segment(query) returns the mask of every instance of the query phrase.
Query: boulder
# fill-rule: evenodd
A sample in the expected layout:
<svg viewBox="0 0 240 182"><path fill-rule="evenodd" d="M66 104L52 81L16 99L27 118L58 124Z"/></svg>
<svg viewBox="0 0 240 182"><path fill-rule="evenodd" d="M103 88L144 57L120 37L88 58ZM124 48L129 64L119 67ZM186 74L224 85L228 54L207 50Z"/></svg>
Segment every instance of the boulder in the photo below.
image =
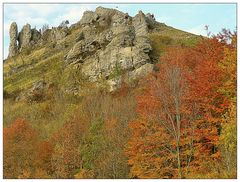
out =
<svg viewBox="0 0 240 182"><path fill-rule="evenodd" d="M19 93L19 94L15 99L15 101L25 101L31 103L36 102L40 102L44 100L46 96L46 91L49 90L52 85L52 83L49 84L42 80L40 80L33 83L31 88L25 91Z"/></svg>
<svg viewBox="0 0 240 182"><path fill-rule="evenodd" d="M112 17L116 12L120 12L114 9L109 8L105 8L101 6L100 6L96 8L95 13L99 15L100 16L107 16Z"/></svg>
<svg viewBox="0 0 240 182"><path fill-rule="evenodd" d="M83 62L85 58L89 56L94 54L97 50L101 48L101 47L98 41L95 41L87 42L83 40L75 44L74 46L69 52L66 56L65 59L67 63L72 63Z"/></svg>
<svg viewBox="0 0 240 182"><path fill-rule="evenodd" d="M112 26L116 26L116 27L120 26L129 25L132 19L126 12L126 14L121 12L119 12L115 13L112 17Z"/></svg>
<svg viewBox="0 0 240 182"><path fill-rule="evenodd" d="M151 72L153 71L153 69L154 65L149 63L147 63L145 64L137 69L136 69L129 73L129 78L130 80L134 80L139 79L145 76Z"/></svg>

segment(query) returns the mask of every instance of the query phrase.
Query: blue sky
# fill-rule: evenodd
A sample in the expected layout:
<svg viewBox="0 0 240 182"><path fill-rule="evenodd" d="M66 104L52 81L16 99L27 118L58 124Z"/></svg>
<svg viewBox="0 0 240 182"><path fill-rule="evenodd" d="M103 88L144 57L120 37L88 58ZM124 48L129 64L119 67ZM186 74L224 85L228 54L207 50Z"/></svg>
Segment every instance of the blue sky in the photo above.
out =
<svg viewBox="0 0 240 182"><path fill-rule="evenodd" d="M6 58L8 54L9 36L9 26L14 20L18 25L18 31L20 31L23 25L27 23L31 24L31 26L40 29L42 25L47 23L50 26L57 26L64 20L69 20L70 24L75 23L80 20L84 11L89 10L95 10L96 7L100 6L112 8L116 8L121 11L126 12L131 16L134 16L140 9L145 13L149 12L154 14L157 21L165 23L170 26L183 30L197 34L206 35L204 28L205 25L209 25L209 30L216 35L223 28L227 28L231 30L236 30L236 4L4 4L4 58Z"/></svg>

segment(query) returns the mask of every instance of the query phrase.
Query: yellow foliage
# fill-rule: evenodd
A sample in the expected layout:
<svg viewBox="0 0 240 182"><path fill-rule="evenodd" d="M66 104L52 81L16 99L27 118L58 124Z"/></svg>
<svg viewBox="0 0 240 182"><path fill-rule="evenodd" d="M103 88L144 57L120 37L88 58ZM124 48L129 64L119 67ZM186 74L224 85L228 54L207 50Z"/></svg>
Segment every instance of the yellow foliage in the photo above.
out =
<svg viewBox="0 0 240 182"><path fill-rule="evenodd" d="M89 179L94 178L95 175L93 170L91 170L81 169L78 173L74 175L74 178L77 179Z"/></svg>

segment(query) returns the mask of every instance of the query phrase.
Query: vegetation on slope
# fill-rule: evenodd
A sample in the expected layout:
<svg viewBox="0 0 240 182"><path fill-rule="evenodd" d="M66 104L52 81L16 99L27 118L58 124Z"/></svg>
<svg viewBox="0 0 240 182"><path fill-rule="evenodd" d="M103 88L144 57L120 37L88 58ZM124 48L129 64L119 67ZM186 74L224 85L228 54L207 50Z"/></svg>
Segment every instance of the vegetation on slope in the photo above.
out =
<svg viewBox="0 0 240 182"><path fill-rule="evenodd" d="M23 53L16 57L5 61L4 68L4 178L236 178L236 36L228 32L219 36L220 42L213 38L198 40L198 38L176 30L169 28L164 31L150 33L153 49L152 54L156 64L159 59L158 71L141 81L136 88L131 88L123 83L121 88L113 93L104 92L106 91L87 82L74 66L64 68L64 56L69 47L60 51L42 47L32 51ZM16 101L19 93L28 90L37 80L43 80L54 85L44 93L44 99L34 102ZM65 93L66 89L70 88L78 84L81 94ZM77 28L66 38L69 44L75 40L77 33ZM224 38L231 39L231 44L227 44ZM17 68L16 72L11 73L12 68Z"/></svg>

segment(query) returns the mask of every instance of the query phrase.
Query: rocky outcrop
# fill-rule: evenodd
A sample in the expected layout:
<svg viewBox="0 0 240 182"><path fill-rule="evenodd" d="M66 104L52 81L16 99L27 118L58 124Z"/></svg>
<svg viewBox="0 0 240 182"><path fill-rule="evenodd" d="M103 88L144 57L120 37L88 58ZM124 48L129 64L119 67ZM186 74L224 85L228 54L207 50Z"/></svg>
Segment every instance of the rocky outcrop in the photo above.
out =
<svg viewBox="0 0 240 182"><path fill-rule="evenodd" d="M26 48L30 46L31 36L32 38L31 25L29 24L25 24L27 25L24 25L20 33L19 34L18 41L19 39L19 46L21 52L24 48Z"/></svg>
<svg viewBox="0 0 240 182"><path fill-rule="evenodd" d="M149 55L150 51L152 50L148 36L149 28L150 24L154 24L154 20L152 15L148 15L148 17L141 11L133 18L127 14L116 10L99 7L95 12L89 11L85 12L82 18L79 22L82 28L77 41L78 41L68 53L65 57L65 62L69 64L80 64L81 72L88 77L90 81L97 82L100 78L106 80L110 87L110 91L115 89L120 85L122 75L127 74L127 80L123 80L129 82L134 79L137 79L146 74L152 71L153 67Z"/></svg>
<svg viewBox="0 0 240 182"><path fill-rule="evenodd" d="M53 28L51 31L51 38L50 36L51 41L56 42L60 41L61 40L66 37L69 33L68 28L66 27L55 27L57 28Z"/></svg>
<svg viewBox="0 0 240 182"><path fill-rule="evenodd" d="M81 20L80 19L80 23L81 25L86 24L91 24L97 21L99 17L99 16L92 11L85 11Z"/></svg>
<svg viewBox="0 0 240 182"><path fill-rule="evenodd" d="M16 22L13 22L10 27L9 36L10 34L10 42L9 49L9 53L8 57L10 58L14 56L18 53L18 46L17 42L18 34L18 28Z"/></svg>
<svg viewBox="0 0 240 182"><path fill-rule="evenodd" d="M18 34L18 30L17 25L15 22L13 22L10 27L10 33L9 31L10 38L9 53L8 57L12 57L17 55L20 52L27 48L31 48L36 44L38 43L41 38L41 33L37 30L34 28L35 29L31 29L31 25L29 24L24 25L22 29Z"/></svg>
<svg viewBox="0 0 240 182"><path fill-rule="evenodd" d="M26 101L30 103L35 102L40 102L46 99L47 99L48 95L47 92L51 90L52 87L54 87L54 84L52 83L48 83L43 80L38 80L32 84L32 87L25 91L20 93L21 94L17 96L15 100L18 101Z"/></svg>
<svg viewBox="0 0 240 182"><path fill-rule="evenodd" d="M27 48L32 48L36 46L40 41L42 36L40 32L41 31L39 31L35 28L31 29L31 25L29 24L25 24L27 25L24 25L21 31L18 36L19 46L19 52L20 52Z"/></svg>
<svg viewBox="0 0 240 182"><path fill-rule="evenodd" d="M139 11L139 12L133 19L133 25L135 30L136 36L143 36L147 34L148 32L148 25L147 23L145 14L141 11Z"/></svg>
<svg viewBox="0 0 240 182"><path fill-rule="evenodd" d="M54 27L43 32L43 34L35 28L31 29L31 25L29 24L24 25L21 31L18 34L17 25L15 22L11 24L9 33L10 35L9 56L10 57L12 57L16 55L26 49L32 49L37 46L40 45L44 45L50 43L54 43L56 46L61 47L60 42L63 39L69 34L69 30L67 26L62 25L58 27Z"/></svg>
<svg viewBox="0 0 240 182"><path fill-rule="evenodd" d="M41 38L41 34L40 31L39 31L35 28L31 30L31 44L33 44L33 45L38 43Z"/></svg>
<svg viewBox="0 0 240 182"><path fill-rule="evenodd" d="M142 76L152 71L153 65L149 56L152 49L148 36L154 26L155 22L154 16L151 13L146 15L140 10L136 16L132 17L127 14L114 9L99 7L94 11L86 11L79 22L69 28L65 25L69 22L63 22L63 26L53 27L44 31L42 34L36 29L31 29L30 25L27 23L17 37L17 25L13 24L10 32L11 34L11 42L10 46L11 52L10 56L16 55L18 51L20 52L26 48L31 48L37 45L46 46L60 50L65 48L70 45L71 46L68 53L63 57L67 65L76 64L79 69L81 69L82 74L87 77L89 81L98 83L99 80L105 80L109 85L111 91L118 87L122 81L132 82L130 80L138 79ZM65 38L73 31L71 30L78 31L78 35L73 34L69 39ZM73 39L74 43L68 41ZM17 45L17 38L18 37L19 42ZM127 75L128 76L123 78L123 75Z"/></svg>
<svg viewBox="0 0 240 182"><path fill-rule="evenodd" d="M60 26L58 27L54 27L51 29L47 29L47 30L43 32L42 37L40 43L42 45L48 44L53 45L53 47L60 50L61 49L65 48L65 46L66 46L64 41L62 41L68 34L69 36L69 31L68 27L64 26Z"/></svg>

